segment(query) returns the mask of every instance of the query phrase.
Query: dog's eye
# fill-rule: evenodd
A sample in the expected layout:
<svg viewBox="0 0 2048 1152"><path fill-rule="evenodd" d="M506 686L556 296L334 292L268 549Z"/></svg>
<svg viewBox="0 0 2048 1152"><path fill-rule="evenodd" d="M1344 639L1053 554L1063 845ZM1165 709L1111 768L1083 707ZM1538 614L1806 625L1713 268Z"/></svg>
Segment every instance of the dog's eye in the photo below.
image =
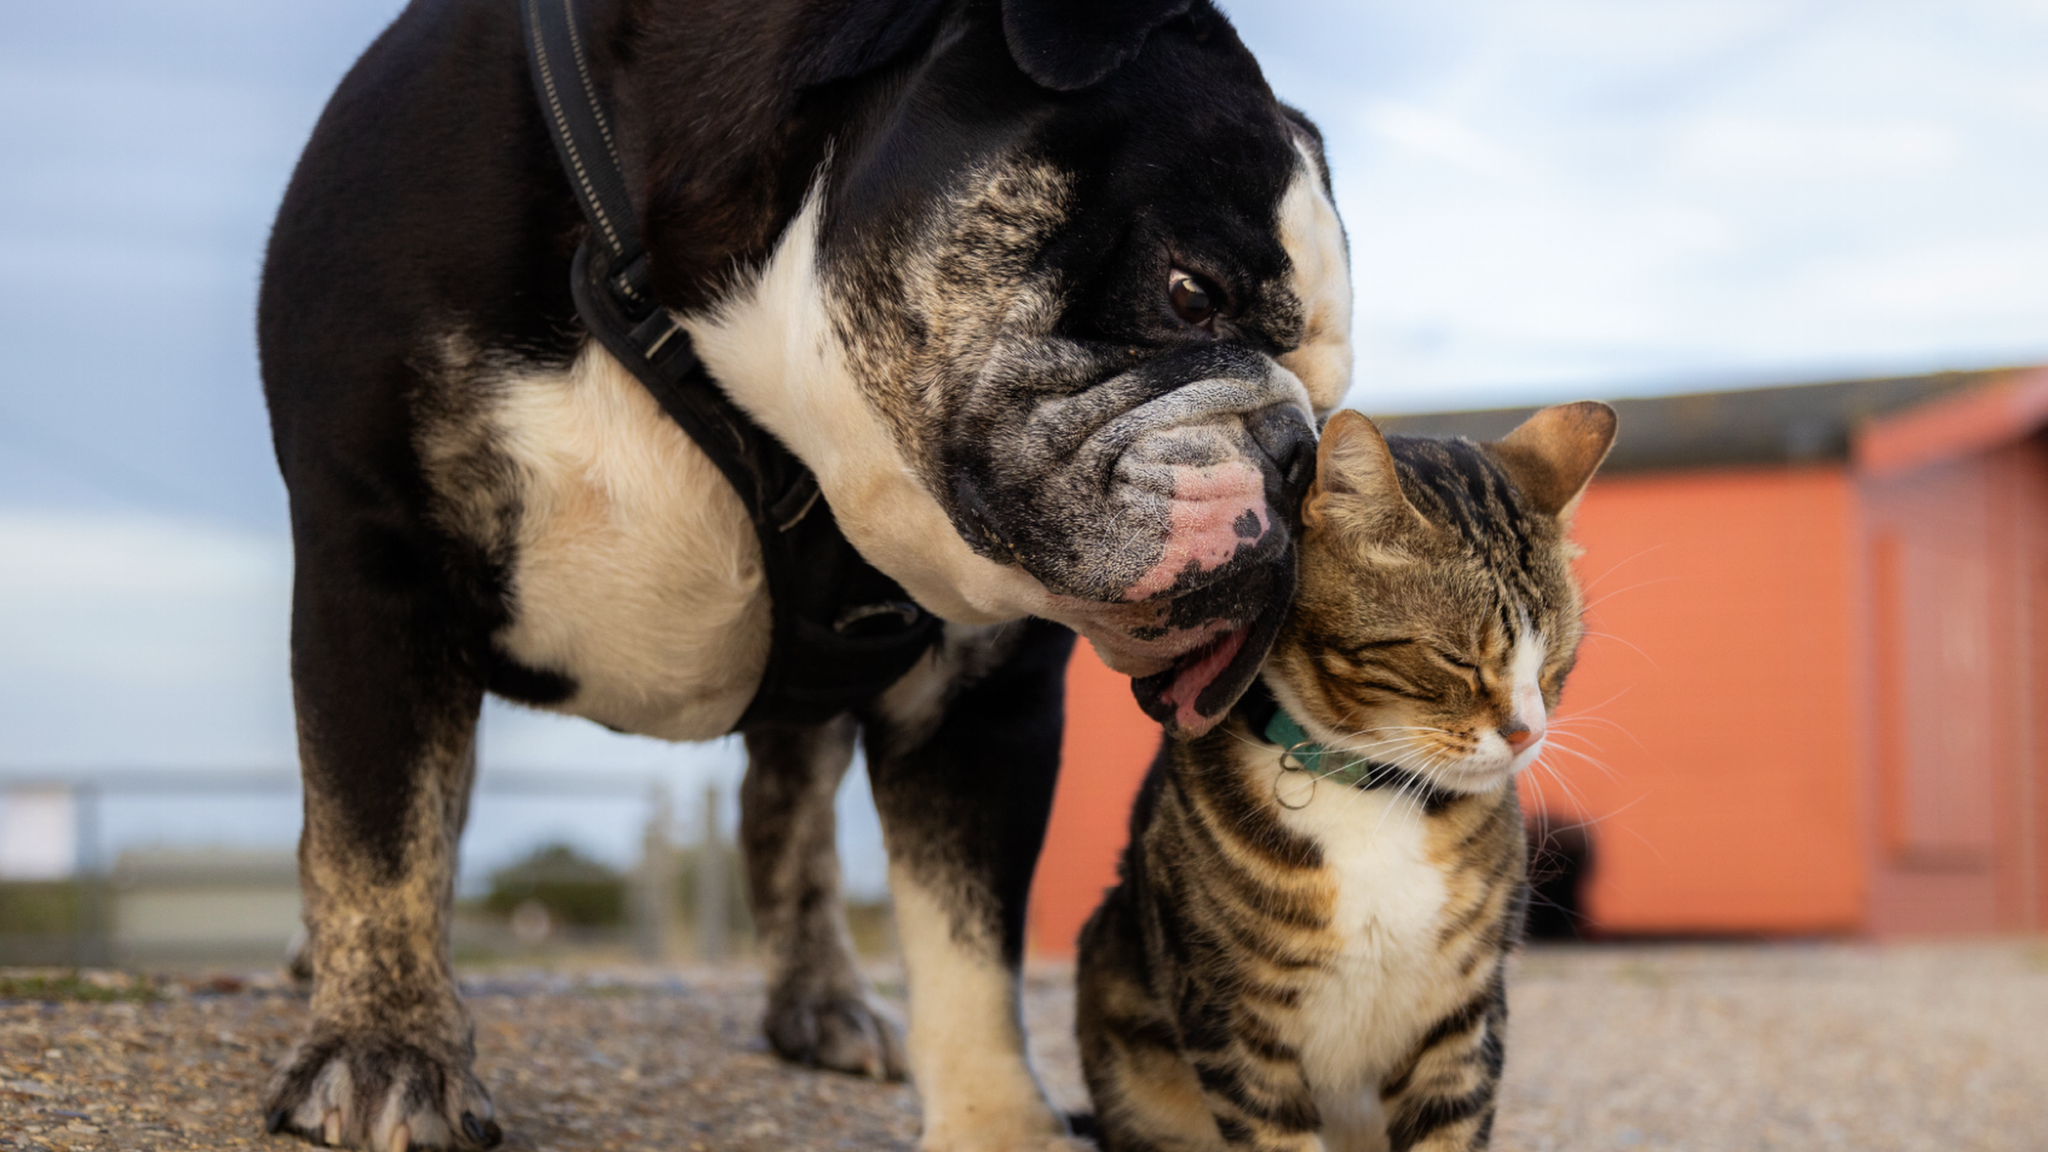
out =
<svg viewBox="0 0 2048 1152"><path fill-rule="evenodd" d="M1213 323L1219 309L1220 293L1202 278L1175 267L1169 274L1169 299L1175 314L1189 325L1206 329L1213 329Z"/></svg>

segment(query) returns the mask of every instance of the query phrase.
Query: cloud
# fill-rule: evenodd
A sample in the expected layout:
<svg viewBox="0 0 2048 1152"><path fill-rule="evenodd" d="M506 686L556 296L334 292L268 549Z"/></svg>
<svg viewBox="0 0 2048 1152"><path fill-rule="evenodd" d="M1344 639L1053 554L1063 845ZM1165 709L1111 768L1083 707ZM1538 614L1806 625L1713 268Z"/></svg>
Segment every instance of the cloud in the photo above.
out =
<svg viewBox="0 0 2048 1152"><path fill-rule="evenodd" d="M1467 126L1439 113L1393 101L1376 100L1368 102L1359 112L1359 121L1367 130L1392 143L1486 176L1504 178L1516 175L1521 166L1502 146Z"/></svg>
<svg viewBox="0 0 2048 1152"><path fill-rule="evenodd" d="M0 707L6 768L181 766L275 768L295 762L286 664L291 567L288 541L276 536L176 518L113 514L69 515L0 508Z"/></svg>
<svg viewBox="0 0 2048 1152"><path fill-rule="evenodd" d="M1961 143L1948 127L1924 120L1883 123L1790 122L1711 113L1688 127L1676 143L1674 165L1681 174L1722 178L1766 177L1784 180L1788 175L1865 177L1954 163L1961 159Z"/></svg>
<svg viewBox="0 0 2048 1152"><path fill-rule="evenodd" d="M0 603L17 603L29 597L111 594L178 596L182 594L247 593L288 585L291 569L289 542L278 536L235 529L202 520L118 513L79 515L32 509L0 509Z"/></svg>

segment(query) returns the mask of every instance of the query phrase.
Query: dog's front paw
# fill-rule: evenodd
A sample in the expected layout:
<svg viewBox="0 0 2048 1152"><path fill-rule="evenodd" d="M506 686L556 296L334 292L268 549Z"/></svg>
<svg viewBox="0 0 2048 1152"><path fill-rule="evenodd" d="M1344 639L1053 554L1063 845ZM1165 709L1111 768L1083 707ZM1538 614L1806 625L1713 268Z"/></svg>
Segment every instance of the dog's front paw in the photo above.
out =
<svg viewBox="0 0 2048 1152"><path fill-rule="evenodd" d="M299 1044L280 1066L270 1081L265 1112L270 1133L288 1132L320 1144L388 1152L424 1149L470 1150L496 1148L502 1138L489 1095L470 1071L467 1050L374 1033L356 1035L316 1034Z"/></svg>
<svg viewBox="0 0 2048 1152"><path fill-rule="evenodd" d="M1070 1134L1068 1120L1037 1101L1017 1103L1011 1107L990 1106L996 1102L984 1099L969 1107L953 1110L934 1118L927 1106L927 1126L919 1144L919 1152L1096 1152L1096 1143Z"/></svg>
<svg viewBox="0 0 2048 1152"><path fill-rule="evenodd" d="M830 994L781 998L771 1004L763 1025L776 1052L790 1061L886 1080L901 1080L907 1075L907 1062L899 1025L885 1007L864 995Z"/></svg>

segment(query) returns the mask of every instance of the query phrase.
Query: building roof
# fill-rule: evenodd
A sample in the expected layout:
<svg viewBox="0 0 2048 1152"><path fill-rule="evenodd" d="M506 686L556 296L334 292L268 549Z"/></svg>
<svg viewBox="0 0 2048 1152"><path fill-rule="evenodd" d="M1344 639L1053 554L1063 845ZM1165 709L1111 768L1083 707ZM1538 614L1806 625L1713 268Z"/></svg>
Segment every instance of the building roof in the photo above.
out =
<svg viewBox="0 0 2048 1152"><path fill-rule="evenodd" d="M1850 461L1859 431L1881 419L2040 371L2002 369L1821 383L1611 401L1620 419L1617 441L1602 469L1604 474L1713 467L1788 465ZM1375 417L1375 422L1389 434L1462 435L1484 440L1504 435L1537 409L1532 407Z"/></svg>
<svg viewBox="0 0 2048 1152"><path fill-rule="evenodd" d="M1938 398L1866 424L1856 436L1854 454L1858 472L1870 477L1897 474L1949 459L1979 453L2037 434L2048 422L2048 366L2031 370L2000 373L1979 387Z"/></svg>

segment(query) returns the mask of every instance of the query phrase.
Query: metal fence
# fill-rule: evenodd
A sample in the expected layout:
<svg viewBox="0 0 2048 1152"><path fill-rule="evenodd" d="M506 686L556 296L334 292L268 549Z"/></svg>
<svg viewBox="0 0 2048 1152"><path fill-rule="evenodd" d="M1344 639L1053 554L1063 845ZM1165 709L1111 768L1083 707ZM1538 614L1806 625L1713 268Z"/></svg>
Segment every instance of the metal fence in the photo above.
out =
<svg viewBox="0 0 2048 1152"><path fill-rule="evenodd" d="M288 848L184 848L136 844L110 852L105 817L110 803L201 801L210 805L247 804L253 797L297 808L301 785L295 772L114 770L0 774L0 796L68 798L71 865L63 878L0 881L0 963L90 966L281 962L299 921L296 863ZM457 954L472 959L596 948L651 961L687 953L714 959L751 943L740 873L720 828L721 794L716 785L705 789L689 835L678 835L667 779L653 774L484 770L477 778L476 798L541 800L551 808L601 801L639 806L637 858L623 872L623 923L589 927L486 915L475 900L460 905L454 934Z"/></svg>

